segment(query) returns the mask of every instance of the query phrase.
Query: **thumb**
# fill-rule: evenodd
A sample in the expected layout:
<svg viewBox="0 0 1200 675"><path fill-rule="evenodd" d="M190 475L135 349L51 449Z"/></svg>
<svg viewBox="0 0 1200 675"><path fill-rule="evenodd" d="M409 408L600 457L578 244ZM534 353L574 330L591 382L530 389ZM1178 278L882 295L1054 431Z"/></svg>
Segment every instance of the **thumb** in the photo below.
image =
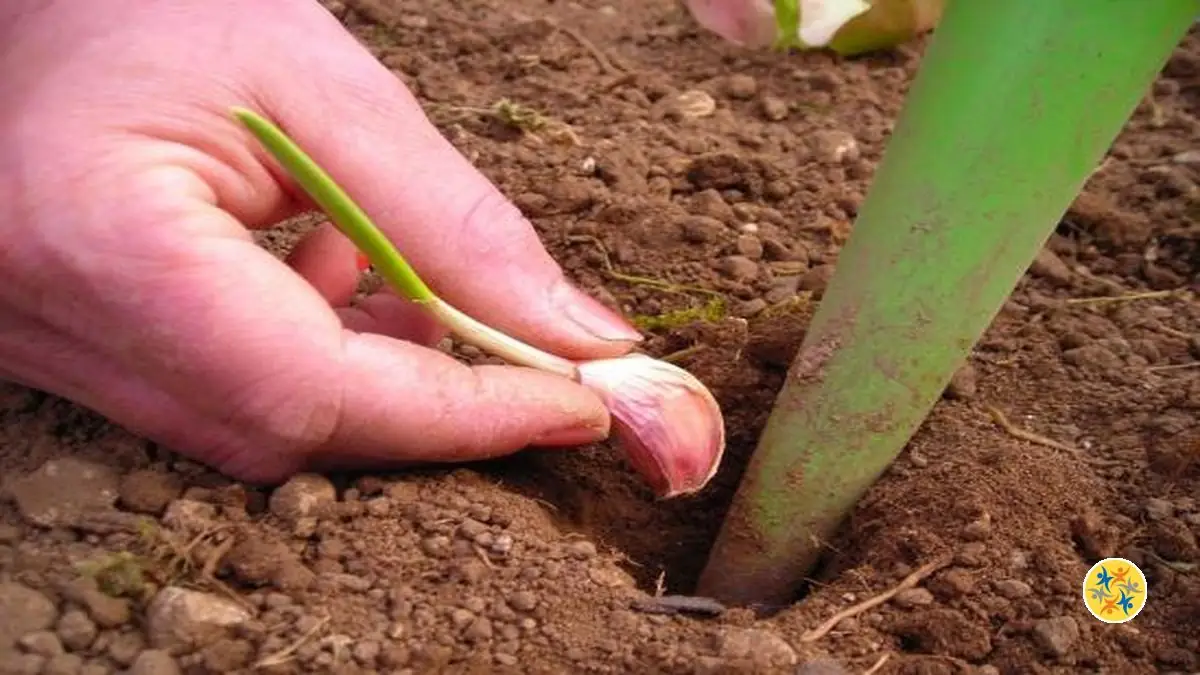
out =
<svg viewBox="0 0 1200 675"><path fill-rule="evenodd" d="M614 313L570 284L519 210L437 131L401 82L337 25L343 37L334 36L304 67L306 78L289 77L286 73L270 73L259 97L267 113L346 189L396 245L427 283L447 301L487 324L567 358L598 358L624 354L642 339L639 333Z"/></svg>

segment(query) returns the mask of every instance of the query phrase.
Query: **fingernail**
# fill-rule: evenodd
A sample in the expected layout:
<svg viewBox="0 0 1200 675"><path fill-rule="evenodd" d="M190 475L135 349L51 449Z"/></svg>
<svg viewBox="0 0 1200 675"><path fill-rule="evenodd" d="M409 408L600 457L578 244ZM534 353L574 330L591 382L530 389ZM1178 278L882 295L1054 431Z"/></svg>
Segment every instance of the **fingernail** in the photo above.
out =
<svg viewBox="0 0 1200 675"><path fill-rule="evenodd" d="M604 341L637 343L645 339L640 333L620 316L581 290L564 281L555 292L558 307L572 322L594 337Z"/></svg>
<svg viewBox="0 0 1200 675"><path fill-rule="evenodd" d="M582 425L549 431L538 436L531 442L531 445L542 446L569 446L582 445L602 441L608 436L608 427L599 428L594 426Z"/></svg>

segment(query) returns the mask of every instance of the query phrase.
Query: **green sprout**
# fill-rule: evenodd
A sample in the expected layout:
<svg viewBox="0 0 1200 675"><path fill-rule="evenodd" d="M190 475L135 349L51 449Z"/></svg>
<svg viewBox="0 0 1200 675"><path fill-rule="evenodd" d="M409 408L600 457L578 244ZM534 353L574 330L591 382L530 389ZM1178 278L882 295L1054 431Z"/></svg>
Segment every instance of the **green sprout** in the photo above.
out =
<svg viewBox="0 0 1200 675"><path fill-rule="evenodd" d="M563 375L576 381L580 380L578 369L572 362L529 345L480 322L460 311L439 297L421 278L385 235L335 180L277 126L257 113L241 107L234 107L232 112L284 167L321 209L325 211L338 229L353 242L383 279L405 298L425 308L438 321L466 342L516 364Z"/></svg>

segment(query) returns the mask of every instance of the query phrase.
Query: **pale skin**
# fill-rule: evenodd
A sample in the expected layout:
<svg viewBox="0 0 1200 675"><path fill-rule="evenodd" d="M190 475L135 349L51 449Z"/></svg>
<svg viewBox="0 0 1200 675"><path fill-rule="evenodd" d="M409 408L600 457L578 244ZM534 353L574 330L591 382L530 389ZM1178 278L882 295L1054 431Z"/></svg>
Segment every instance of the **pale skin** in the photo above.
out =
<svg viewBox="0 0 1200 675"><path fill-rule="evenodd" d="M438 293L461 310L524 341L574 360L627 354L640 338L628 324L570 284L518 210L429 124L410 92L314 0L92 0L5 0L0 9L0 378L55 393L98 411L114 422L239 479L273 483L301 470L483 459L532 446L574 446L608 437L610 416L597 395L565 377L509 366L469 367L431 347L445 334L414 305L385 291L352 306L357 270L353 245L329 225L316 230L283 262L255 244L250 233L309 208L300 193L228 110L246 106L276 121L348 190Z"/></svg>

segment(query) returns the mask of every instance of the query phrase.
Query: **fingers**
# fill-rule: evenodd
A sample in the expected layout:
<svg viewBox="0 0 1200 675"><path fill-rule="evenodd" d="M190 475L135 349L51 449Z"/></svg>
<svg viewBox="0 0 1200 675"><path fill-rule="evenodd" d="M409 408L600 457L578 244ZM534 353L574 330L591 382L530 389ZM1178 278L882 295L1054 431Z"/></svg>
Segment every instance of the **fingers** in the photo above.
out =
<svg viewBox="0 0 1200 675"><path fill-rule="evenodd" d="M601 401L591 392L564 378L532 370L502 366L468 367L441 353L370 334L347 334L339 375L343 380L344 404L336 432L311 458L320 466L379 466L394 462L438 462L480 460L505 455L531 445L549 446L581 444L603 440L609 433L609 416Z"/></svg>
<svg viewBox="0 0 1200 675"><path fill-rule="evenodd" d="M531 445L578 444L606 437L610 418L602 401L589 389L560 376L514 367L471 368L440 352L390 337L348 331L323 297L286 265L237 232L239 224L214 205L193 205L182 212L157 210L145 202L136 217L179 225L156 230L162 236L141 238L121 249L127 260L109 260L93 269L95 287L106 289L105 301L97 301L87 334L73 337L96 342L88 349L120 364L121 381L146 383L129 397L105 397L106 382L90 376L88 397L116 420L135 420L148 436L170 443L172 448L244 480L274 481L313 461L323 466L378 466L394 463L464 461L501 456ZM383 325L401 318L397 307L379 296L362 311ZM128 263L152 258L153 266Z"/></svg>
<svg viewBox="0 0 1200 675"><path fill-rule="evenodd" d="M287 263L335 307L349 304L358 285L359 273L356 263L356 247L330 223L325 223L304 237L295 247L287 258Z"/></svg>
<svg viewBox="0 0 1200 675"><path fill-rule="evenodd" d="M340 38L330 38L320 53L292 53L298 61L277 64L289 72L276 72L266 65L261 90L266 114L279 122L359 202L437 292L464 311L508 333L573 359L612 356L628 352L641 336L621 318L568 283L539 240L533 228L512 203L435 130L400 81L346 33ZM310 75L302 80L288 76L298 68Z"/></svg>

